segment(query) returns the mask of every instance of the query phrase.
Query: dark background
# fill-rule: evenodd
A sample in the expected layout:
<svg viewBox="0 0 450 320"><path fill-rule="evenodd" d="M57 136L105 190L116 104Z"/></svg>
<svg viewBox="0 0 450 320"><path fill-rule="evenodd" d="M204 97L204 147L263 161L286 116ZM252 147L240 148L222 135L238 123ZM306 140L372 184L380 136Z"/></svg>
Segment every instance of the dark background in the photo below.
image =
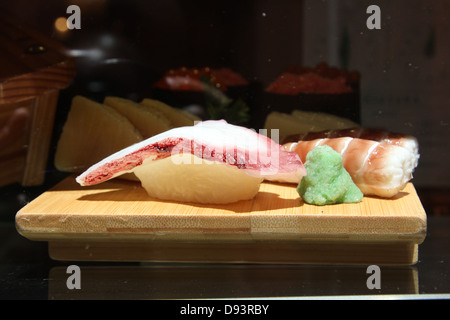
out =
<svg viewBox="0 0 450 320"><path fill-rule="evenodd" d="M272 1L268 0L228 1L182 0L122 1L117 0L31 1L1 1L0 10L18 21L64 43L77 63L77 75L70 87L61 92L49 158L49 170L53 170L52 164L54 149L70 105L70 99L77 93L101 100L107 93L136 100L151 95L152 86L167 69L182 67L229 67L264 88L289 65L315 66L318 62L325 62L332 66L358 71L361 75L360 88L361 125L415 135L419 141L421 158L413 180L429 213L448 213L450 174L447 165L449 142L450 101L448 90L450 84L449 67L449 3L445 1L378 1L374 3L366 1ZM62 32L55 28L56 18L69 16L65 9L73 3L81 8L81 29ZM366 27L367 7L376 3L381 9L381 30L370 30ZM8 187L0 196L8 194Z"/></svg>

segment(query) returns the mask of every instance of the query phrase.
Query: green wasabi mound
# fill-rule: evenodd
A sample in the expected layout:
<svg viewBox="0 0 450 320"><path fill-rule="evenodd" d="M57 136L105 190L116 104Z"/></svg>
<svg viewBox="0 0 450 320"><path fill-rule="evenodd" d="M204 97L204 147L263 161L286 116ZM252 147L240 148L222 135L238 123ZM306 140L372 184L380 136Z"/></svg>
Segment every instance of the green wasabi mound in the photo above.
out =
<svg viewBox="0 0 450 320"><path fill-rule="evenodd" d="M349 174L343 166L342 156L327 145L316 147L307 154L305 164L307 175L302 178L296 190L305 202L314 205L325 205L343 203L357 203L362 201L363 194L360 190L354 183Z"/></svg>

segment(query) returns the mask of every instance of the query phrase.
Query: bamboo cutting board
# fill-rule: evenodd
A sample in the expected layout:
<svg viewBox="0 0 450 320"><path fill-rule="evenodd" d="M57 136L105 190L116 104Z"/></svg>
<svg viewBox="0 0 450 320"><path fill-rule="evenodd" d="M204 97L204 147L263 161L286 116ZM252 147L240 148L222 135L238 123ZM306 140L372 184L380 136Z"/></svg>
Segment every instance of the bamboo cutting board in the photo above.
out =
<svg viewBox="0 0 450 320"><path fill-rule="evenodd" d="M134 261L252 262L259 263L345 263L414 264L417 260L418 245L424 240L426 232L426 215L415 190L411 183L392 200L365 196L361 203L317 206L304 203L298 195L295 186L273 183L262 183L260 191L254 199L225 205L207 205L170 202L149 198L139 183L117 179L93 187L80 187L71 176L21 209L16 216L17 231L31 240L48 241L50 254L56 260Z"/></svg>

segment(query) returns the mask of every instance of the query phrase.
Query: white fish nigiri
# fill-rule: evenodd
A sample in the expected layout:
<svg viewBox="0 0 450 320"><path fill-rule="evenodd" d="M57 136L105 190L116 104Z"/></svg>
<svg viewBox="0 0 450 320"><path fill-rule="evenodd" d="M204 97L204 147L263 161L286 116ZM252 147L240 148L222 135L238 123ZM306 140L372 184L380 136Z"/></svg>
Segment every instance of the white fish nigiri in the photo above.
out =
<svg viewBox="0 0 450 320"><path fill-rule="evenodd" d="M166 200L208 203L225 203L254 198L259 189L260 183L265 180L288 182L297 182L307 174L303 164L296 152L287 152L276 142L250 129L230 124L223 120L215 121L211 120L197 123L193 126L174 128L133 145L115 153L92 166L75 179L82 186L94 185L132 171L140 180L144 188L150 196Z"/></svg>

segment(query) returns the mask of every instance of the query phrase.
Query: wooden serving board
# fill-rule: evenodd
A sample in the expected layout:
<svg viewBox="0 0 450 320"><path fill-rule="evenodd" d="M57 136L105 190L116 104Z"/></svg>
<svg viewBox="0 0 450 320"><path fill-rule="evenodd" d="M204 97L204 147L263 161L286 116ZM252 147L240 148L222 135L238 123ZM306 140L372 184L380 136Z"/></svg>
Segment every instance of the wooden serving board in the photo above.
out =
<svg viewBox="0 0 450 320"><path fill-rule="evenodd" d="M140 183L117 179L93 187L80 187L71 176L23 207L16 215L16 227L20 234L32 240L48 241L50 256L57 260L221 262L286 263L414 264L418 257L418 245L423 242L426 234L426 214L411 182L401 193L391 199L365 197L361 203L320 206L309 205L303 202L296 191L296 186L273 183L262 183L259 192L254 199L223 205L206 205L165 201L149 198Z"/></svg>

